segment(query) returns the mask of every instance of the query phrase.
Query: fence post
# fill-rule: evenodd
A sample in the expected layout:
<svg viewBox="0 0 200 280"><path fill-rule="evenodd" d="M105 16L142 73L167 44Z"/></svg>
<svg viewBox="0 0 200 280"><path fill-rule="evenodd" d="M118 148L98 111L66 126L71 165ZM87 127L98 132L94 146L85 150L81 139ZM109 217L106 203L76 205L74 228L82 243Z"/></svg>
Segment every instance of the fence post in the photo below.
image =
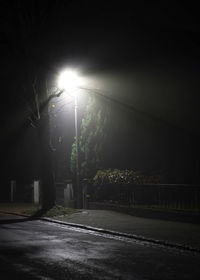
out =
<svg viewBox="0 0 200 280"><path fill-rule="evenodd" d="M14 202L14 195L16 191L16 181L15 180L11 180L11 185L10 183L11 190L10 194L11 196L10 195L11 202Z"/></svg>
<svg viewBox="0 0 200 280"><path fill-rule="evenodd" d="M82 195L83 203L83 209L87 209L88 207L88 188L87 184L83 184L83 197Z"/></svg>
<svg viewBox="0 0 200 280"><path fill-rule="evenodd" d="M34 181L33 186L33 203L35 204L39 204L40 198L40 190L39 181L37 180L38 181Z"/></svg>
<svg viewBox="0 0 200 280"><path fill-rule="evenodd" d="M67 183L64 187L64 202L65 206L69 207L73 207L72 206L74 198L73 186L71 182L67 182Z"/></svg>

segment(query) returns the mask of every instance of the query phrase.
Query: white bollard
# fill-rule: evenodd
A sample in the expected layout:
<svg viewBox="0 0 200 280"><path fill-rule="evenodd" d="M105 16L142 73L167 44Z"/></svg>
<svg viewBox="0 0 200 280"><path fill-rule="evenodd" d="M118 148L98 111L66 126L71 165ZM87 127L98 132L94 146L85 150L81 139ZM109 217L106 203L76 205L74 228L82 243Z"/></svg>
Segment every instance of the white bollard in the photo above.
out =
<svg viewBox="0 0 200 280"><path fill-rule="evenodd" d="M35 204L39 204L39 198L40 194L39 189L39 181L34 181L33 186L33 203Z"/></svg>
<svg viewBox="0 0 200 280"><path fill-rule="evenodd" d="M73 188L72 183L67 183L67 184L64 188L64 204L68 207L72 206L71 205L71 201L72 202L74 196L73 193Z"/></svg>

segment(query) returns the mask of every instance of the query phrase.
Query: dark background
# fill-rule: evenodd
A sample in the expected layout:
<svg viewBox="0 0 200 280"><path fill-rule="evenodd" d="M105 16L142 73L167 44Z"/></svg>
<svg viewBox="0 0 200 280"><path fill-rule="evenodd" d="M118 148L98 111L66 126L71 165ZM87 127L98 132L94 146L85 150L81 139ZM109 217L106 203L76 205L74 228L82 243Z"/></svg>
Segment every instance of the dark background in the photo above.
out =
<svg viewBox="0 0 200 280"><path fill-rule="evenodd" d="M8 181L12 178L23 181L31 181L38 176L39 162L38 141L34 128L27 126L29 97L23 88L33 83L32 68L40 76L44 75L50 87L54 86L59 72L67 66L72 66L79 70L88 81L89 87L98 88L108 98L115 99L128 106L116 105L115 116L116 121L122 129L113 135L113 142L108 144L105 150L104 164L105 168L131 168L152 173L164 173L167 182L190 183L195 183L199 181L199 126L200 119L199 106L199 18L197 6L191 2L186 4L180 1L153 3L149 1L140 1L129 4L125 1L117 3L100 1L1 1L1 29L0 33L1 79L1 144L2 176L4 181ZM73 126L73 112L68 105L65 113L60 113L57 118L60 128L51 133L56 133L55 137L63 136L62 143L58 141L54 144L59 145L57 156L66 161L66 174L69 174L69 155L74 133ZM80 107L80 116L84 112L85 102Z"/></svg>

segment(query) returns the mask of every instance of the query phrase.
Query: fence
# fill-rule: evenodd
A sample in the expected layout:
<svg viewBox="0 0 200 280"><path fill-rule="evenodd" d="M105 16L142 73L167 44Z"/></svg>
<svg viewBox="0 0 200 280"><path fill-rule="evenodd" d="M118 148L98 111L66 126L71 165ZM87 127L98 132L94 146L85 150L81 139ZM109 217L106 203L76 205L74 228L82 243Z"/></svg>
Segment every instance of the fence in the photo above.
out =
<svg viewBox="0 0 200 280"><path fill-rule="evenodd" d="M67 181L69 182L60 182L55 183L56 191L56 203L63 205L65 205L67 207L74 207L75 202L74 201L74 191L73 186L71 181Z"/></svg>
<svg viewBox="0 0 200 280"><path fill-rule="evenodd" d="M90 201L97 202L104 202L123 205L131 207L138 207L165 208L181 210L200 210L200 185L188 185L166 184L150 184L144 185L114 184L108 184L104 185L94 186L94 188L90 195L91 197Z"/></svg>
<svg viewBox="0 0 200 280"><path fill-rule="evenodd" d="M10 194L9 194L11 203L12 202L19 202L32 203L39 204L42 200L42 190L40 187L40 181L35 181L32 183L27 183L29 184L17 182L13 179L10 183ZM74 205L74 192L73 187L71 182L64 182L58 183L59 182L55 183L56 199L56 203L65 205L65 206L69 207L73 207Z"/></svg>
<svg viewBox="0 0 200 280"><path fill-rule="evenodd" d="M16 182L15 180L11 180L10 185L10 201L13 202L19 202L32 203L39 204L40 202L40 194L41 196L40 189L40 183L38 180L33 182L34 183L24 183Z"/></svg>
<svg viewBox="0 0 200 280"><path fill-rule="evenodd" d="M21 183L13 184L13 181L11 181L11 201L14 202L22 202L29 203L33 201L33 184L27 184Z"/></svg>

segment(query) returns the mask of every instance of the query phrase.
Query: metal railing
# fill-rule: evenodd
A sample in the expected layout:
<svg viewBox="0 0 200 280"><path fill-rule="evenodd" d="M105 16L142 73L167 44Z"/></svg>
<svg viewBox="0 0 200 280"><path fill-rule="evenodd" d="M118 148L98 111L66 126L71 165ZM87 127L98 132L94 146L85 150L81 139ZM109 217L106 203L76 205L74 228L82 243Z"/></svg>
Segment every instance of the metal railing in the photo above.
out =
<svg viewBox="0 0 200 280"><path fill-rule="evenodd" d="M106 202L123 205L131 207L149 207L164 208L182 210L200 210L200 185L168 184L148 184L144 185L118 184L108 184L104 185L95 186L92 194L91 195L91 201L102 202Z"/></svg>

